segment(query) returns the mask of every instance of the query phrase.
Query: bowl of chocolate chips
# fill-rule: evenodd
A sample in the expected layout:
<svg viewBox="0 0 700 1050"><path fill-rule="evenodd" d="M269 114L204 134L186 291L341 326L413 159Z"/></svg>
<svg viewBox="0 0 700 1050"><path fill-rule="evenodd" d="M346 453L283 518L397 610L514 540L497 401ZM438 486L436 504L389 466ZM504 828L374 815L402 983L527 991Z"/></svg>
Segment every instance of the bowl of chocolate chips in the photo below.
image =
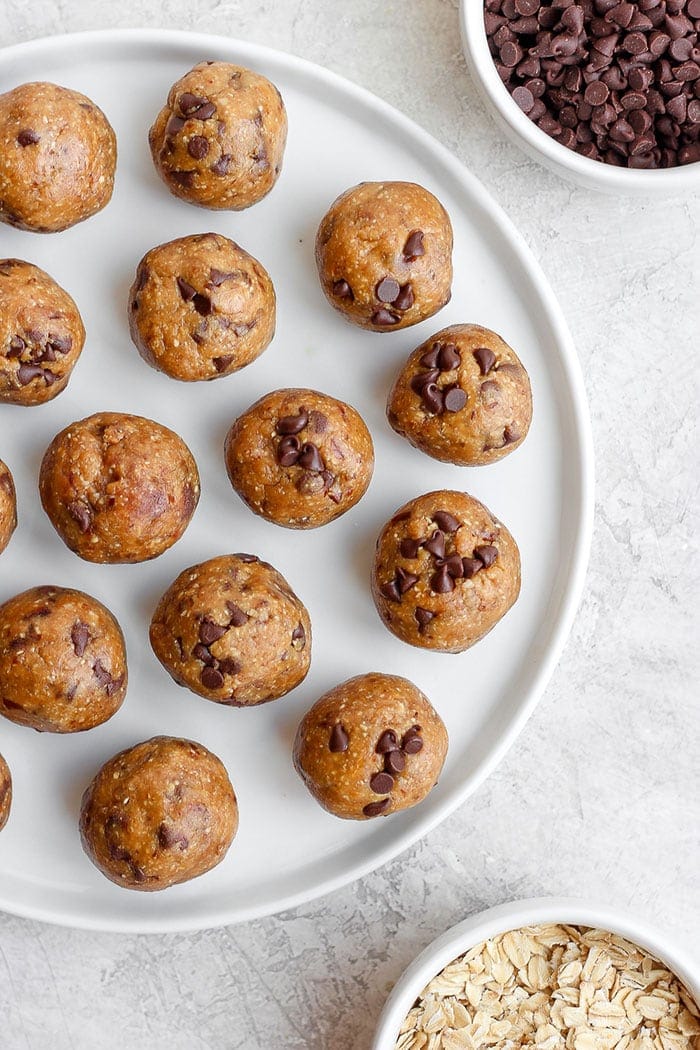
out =
<svg viewBox="0 0 700 1050"><path fill-rule="evenodd" d="M700 0L462 0L462 33L469 69L483 99L507 134L531 156L564 177L587 188L632 195L671 195L700 189Z"/></svg>

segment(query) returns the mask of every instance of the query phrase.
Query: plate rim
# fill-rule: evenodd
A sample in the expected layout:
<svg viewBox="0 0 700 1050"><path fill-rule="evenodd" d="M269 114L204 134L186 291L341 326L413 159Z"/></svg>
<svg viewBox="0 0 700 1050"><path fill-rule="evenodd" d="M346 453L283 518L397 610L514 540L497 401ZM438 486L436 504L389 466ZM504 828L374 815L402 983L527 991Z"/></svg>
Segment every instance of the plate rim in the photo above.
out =
<svg viewBox="0 0 700 1050"><path fill-rule="evenodd" d="M324 83L377 114L429 151L456 182L466 187L486 216L506 238L520 265L527 271L545 307L571 400L574 433L577 437L576 464L578 475L576 489L579 505L572 536L570 565L560 605L538 668L516 711L494 746L460 787L447 794L430 816L418 817L392 839L389 846L373 850L371 856L302 890L268 901L217 912L216 916L120 916L119 920L65 910L61 915L49 906L8 900L0 890L0 912L75 929L124 934L191 932L241 923L281 913L328 895L392 861L442 823L486 780L507 753L537 705L557 665L573 625L584 587L592 539L594 515L594 450L590 415L581 366L564 314L541 266L517 227L477 177L448 148L416 122L377 95L344 76L287 51L232 36L150 27L88 30L39 37L0 48L0 67L17 57L79 43L88 50L91 43L116 47L138 40L141 47L177 46L242 49L252 62L283 62L291 72Z"/></svg>

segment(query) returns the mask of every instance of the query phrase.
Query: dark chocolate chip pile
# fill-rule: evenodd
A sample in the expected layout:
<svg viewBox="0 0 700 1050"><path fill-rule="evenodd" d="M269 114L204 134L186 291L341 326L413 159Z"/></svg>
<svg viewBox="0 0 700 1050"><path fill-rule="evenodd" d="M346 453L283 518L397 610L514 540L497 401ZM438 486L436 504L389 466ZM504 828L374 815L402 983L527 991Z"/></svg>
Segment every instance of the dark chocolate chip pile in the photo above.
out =
<svg viewBox="0 0 700 1050"><path fill-rule="evenodd" d="M497 70L516 103L538 127L565 146L589 158L626 168L668 168L700 161L700 0L485 0L484 21L489 45Z"/></svg>

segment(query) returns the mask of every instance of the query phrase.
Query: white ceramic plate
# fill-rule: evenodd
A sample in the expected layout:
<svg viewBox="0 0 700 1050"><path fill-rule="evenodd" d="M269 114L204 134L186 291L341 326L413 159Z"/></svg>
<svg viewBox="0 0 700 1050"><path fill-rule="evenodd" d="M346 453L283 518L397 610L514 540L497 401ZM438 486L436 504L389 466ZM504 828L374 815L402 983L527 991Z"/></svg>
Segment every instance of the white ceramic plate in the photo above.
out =
<svg viewBox="0 0 700 1050"><path fill-rule="evenodd" d="M3 720L0 743L15 778L13 817L0 838L0 907L17 914L84 927L141 932L207 927L271 913L327 892L387 861L428 831L470 795L503 755L537 702L568 634L583 583L592 521L592 453L584 391L575 351L553 294L523 241L478 182L439 144L386 104L330 73L291 56L219 37L159 31L109 31L38 41L0 52L0 91L32 78L50 80L84 91L105 110L119 137L119 162L114 200L100 215L62 234L45 236L0 228L0 255L23 257L47 269L77 299L89 337L68 389L48 406L28 409L0 405L0 456L10 464L18 486L20 525L0 564L0 600L34 584L75 585L104 601L121 620L129 649L130 688L124 707L111 721L85 735L38 735ZM202 500L184 539L156 561L130 567L85 564L64 547L41 510L35 485L42 452L60 427L98 410L123 410L154 417L182 435L196 456L202 476ZM240 832L223 864L202 878L158 895L127 892L106 881L82 854L76 829L80 794L100 764L118 750L158 733L191 736L213 749L227 765L241 804ZM175 686L150 652L147 631L155 600L184 567L217 554L240 550L258 553L282 571L310 609L314 632L314 662L307 680L290 696L257 710L221 708ZM383 629L372 604L368 582L375 537L386 518L406 499L439 486L464 488L483 500L508 526L521 546L523 591L515 607L486 640L462 656L430 654L406 646ZM347 677L371 669L405 674L429 695L447 722L452 745L441 781L423 805L403 814L360 824L336 820L318 807L294 773L289 754L295 726L319 694ZM128 340L126 293L137 263L146 249L176 236L211 230L231 236L263 261L276 285L279 304L277 336L268 351L242 373L207 384L180 384L149 369ZM346 325L325 303L314 271L313 242L318 221L338 193L363 179L407 179L426 184L446 205L455 227L455 278L451 303L436 317L411 330L378 336ZM309 385L349 401L360 409L376 440L377 469L368 494L355 510L322 530L295 533L264 522L249 513L230 488L223 465L222 442L232 420L262 393L287 385ZM153 172L146 132L174 79L203 59L224 59L250 66L278 83L289 111L289 139L282 176L268 199L244 213L206 212L173 199ZM470 320L495 328L517 348L533 380L535 423L523 448L498 465L472 470L440 465L409 447L385 424L384 401L393 376L411 349L441 326Z"/></svg>

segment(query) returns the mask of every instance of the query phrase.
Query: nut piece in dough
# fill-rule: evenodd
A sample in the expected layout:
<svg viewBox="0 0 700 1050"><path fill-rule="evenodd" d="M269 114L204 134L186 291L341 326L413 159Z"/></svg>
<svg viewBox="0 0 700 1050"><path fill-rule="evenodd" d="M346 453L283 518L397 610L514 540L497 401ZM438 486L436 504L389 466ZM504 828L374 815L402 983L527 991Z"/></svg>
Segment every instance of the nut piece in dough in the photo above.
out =
<svg viewBox="0 0 700 1050"><path fill-rule="evenodd" d="M0 554L5 550L13 534L17 524L17 514L16 495L14 483L10 470L2 460L0 460Z"/></svg>
<svg viewBox="0 0 700 1050"><path fill-rule="evenodd" d="M150 639L154 653L175 681L207 699L231 706L250 706L277 699L295 688L306 676L311 662L311 625L307 610L281 574L270 565L249 554L234 554L217 557L183 571L161 598L151 620Z"/></svg>
<svg viewBox="0 0 700 1050"><path fill-rule="evenodd" d="M165 105L149 131L149 143L156 170L174 195L193 204L213 209L243 210L261 200L273 187L280 173L287 134L287 120L284 104L277 88L262 75L230 63L219 61L199 63L172 86Z"/></svg>
<svg viewBox="0 0 700 1050"><path fill-rule="evenodd" d="M175 543L184 532L197 506L200 490L198 470L191 453L179 436L161 424L139 416L106 412L96 414L68 426L53 439L42 460L39 482L42 505L57 532L69 548L87 561L102 563L132 563L157 557Z"/></svg>
<svg viewBox="0 0 700 1050"><path fill-rule="evenodd" d="M150 250L139 263L129 300L129 318L131 338L145 361L156 369L182 381L211 380L237 371L257 358L271 342L275 329L275 292L268 273L260 263L231 240L218 234L208 233L179 238Z"/></svg>
<svg viewBox="0 0 700 1050"><path fill-rule="evenodd" d="M397 378L387 402L387 417L392 428L416 447L436 459L465 466L488 464L497 461L519 447L527 435L532 417L532 398L528 375L515 352L495 333L478 325L462 324L445 328L419 346L410 356Z"/></svg>
<svg viewBox="0 0 700 1050"><path fill-rule="evenodd" d="M372 593L379 615L389 630L402 640L418 647L449 653L462 652L477 642L494 627L516 601L520 588L520 558L518 548L511 534L480 502L463 492L443 490L429 493L410 501L398 510L383 529L378 539L372 575Z"/></svg>
<svg viewBox="0 0 700 1050"><path fill-rule="evenodd" d="M321 697L305 716L297 730L294 746L294 764L309 790L323 807L340 818L362 820L409 808L423 800L436 783L444 763L448 745L447 731L441 719L423 693L407 679L393 675L370 673L357 676L336 687Z"/></svg>
<svg viewBox="0 0 700 1050"><path fill-rule="evenodd" d="M42 404L56 397L67 385L72 371L81 353L86 334L76 303L47 273L36 266L18 259L0 259L0 402L29 406Z"/></svg>
<svg viewBox="0 0 700 1050"><path fill-rule="evenodd" d="M122 751L103 765L83 795L80 818L80 834L83 847L89 858L108 879L125 888L143 891L161 890L204 874L222 861L237 831L238 811L236 796L224 766L220 759L202 745L190 740L159 736Z"/></svg>
<svg viewBox="0 0 700 1050"><path fill-rule="evenodd" d="M24 83L0 96L0 221L22 229L44 233L61 231L92 216L106 206L112 195L116 165L117 147L114 132L103 112L86 96L76 91L47 82Z"/></svg>
<svg viewBox="0 0 700 1050"><path fill-rule="evenodd" d="M373 442L365 423L354 408L325 394L307 389L288 388L272 392L262 397L233 424L226 438L225 451L227 471L233 487L251 510L269 520L285 527L305 529L320 526L340 516L356 504L366 491L372 476L374 464Z"/></svg>
<svg viewBox="0 0 700 1050"><path fill-rule="evenodd" d="M449 217L440 202L423 186L405 182L365 182L347 191L338 197L322 220L316 238L316 261L322 288L330 304L348 320L364 328L384 332L405 328L433 315L449 301L451 295L453 234Z"/></svg>
<svg viewBox="0 0 700 1050"><path fill-rule="evenodd" d="M12 780L10 770L3 756L0 754L0 831L5 827L10 815L12 800Z"/></svg>
<svg viewBox="0 0 700 1050"><path fill-rule="evenodd" d="M16 595L0 606L0 713L11 721L42 732L71 733L90 729L108 720L121 706L127 691L127 669L124 639L118 623L109 610L96 599L80 591L53 586L40 586Z"/></svg>

